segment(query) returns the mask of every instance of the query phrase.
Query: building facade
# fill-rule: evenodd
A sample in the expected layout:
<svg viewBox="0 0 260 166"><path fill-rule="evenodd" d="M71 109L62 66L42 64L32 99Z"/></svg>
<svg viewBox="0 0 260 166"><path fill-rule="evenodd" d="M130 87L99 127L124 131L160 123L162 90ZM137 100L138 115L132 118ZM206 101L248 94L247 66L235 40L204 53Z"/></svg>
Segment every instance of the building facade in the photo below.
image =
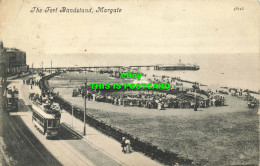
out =
<svg viewBox="0 0 260 166"><path fill-rule="evenodd" d="M25 52L15 48L5 48L2 41L0 41L0 71L1 77L6 77L15 75L23 73L23 72L27 72L29 67L26 63L26 54Z"/></svg>

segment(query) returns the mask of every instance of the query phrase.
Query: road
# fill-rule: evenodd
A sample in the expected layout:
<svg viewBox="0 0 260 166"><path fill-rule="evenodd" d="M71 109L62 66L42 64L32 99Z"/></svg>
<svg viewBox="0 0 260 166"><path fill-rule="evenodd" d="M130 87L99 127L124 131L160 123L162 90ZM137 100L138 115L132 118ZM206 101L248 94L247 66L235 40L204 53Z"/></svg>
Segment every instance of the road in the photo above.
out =
<svg viewBox="0 0 260 166"><path fill-rule="evenodd" d="M3 108L3 99L1 96L0 108L1 126L0 137L1 135L1 147L2 165L23 165L30 166L39 165L39 166L43 165L60 166L61 164L45 147L34 135L26 125L25 125L20 116L10 116L8 112ZM24 112L26 107L21 106L22 103L19 103L19 110ZM1 90L1 95L2 97L2 88Z"/></svg>
<svg viewBox="0 0 260 166"><path fill-rule="evenodd" d="M37 131L34 126L31 119L32 115L31 108L27 106L31 104L31 102L27 96L28 96L29 86L22 85L21 81L16 81L11 85L20 88L20 93L19 97L21 101L19 111L22 106L25 109L27 109L25 113L21 114L20 118L23 120L26 125L30 130L48 150L52 154L60 161L62 165L90 165L88 166L97 165L109 165L113 166L122 165L106 155L95 148L90 144L83 140L77 139L67 135L62 137L58 140L47 140L44 135ZM69 133L63 127L62 132ZM74 133L70 133L71 135Z"/></svg>

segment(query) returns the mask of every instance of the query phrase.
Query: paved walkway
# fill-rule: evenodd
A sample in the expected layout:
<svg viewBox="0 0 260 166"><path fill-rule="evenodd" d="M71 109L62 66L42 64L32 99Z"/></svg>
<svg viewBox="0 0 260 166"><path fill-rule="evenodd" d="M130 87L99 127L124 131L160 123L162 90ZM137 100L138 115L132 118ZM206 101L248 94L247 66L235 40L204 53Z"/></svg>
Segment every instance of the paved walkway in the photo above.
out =
<svg viewBox="0 0 260 166"><path fill-rule="evenodd" d="M93 146L112 158L117 161L123 165L133 165L131 166L138 165L145 165L149 166L158 165L162 165L158 163L145 156L144 155L137 152L133 152L129 154L126 154L122 153L122 151L120 143L109 137L101 133L95 129L87 125L86 130L86 136L83 136L83 139L87 142L93 145ZM73 129L82 135L83 134L83 130L84 124L79 120L75 118L72 119L72 116L68 113L63 112L65 113L62 113L62 120L60 121L73 125Z"/></svg>
<svg viewBox="0 0 260 166"><path fill-rule="evenodd" d="M138 166L136 165L148 166L163 165L159 163L140 153L134 151L130 154L126 154L122 153L121 144L114 139L103 134L88 125L86 127L86 135L80 140L58 140L60 141L47 140L38 132L35 133L41 140L46 147L62 164L67 165L123 165ZM77 132L82 135L83 135L83 122L77 119L68 113L64 110L62 110L61 119L61 123L65 123L75 130ZM25 101L25 103L30 105L32 102L28 99L30 86L23 84L21 80L20 82L17 82L17 86L19 89L20 94L19 97ZM32 131L36 131L31 122L31 115L26 116L21 116L25 122ZM41 91L36 85L32 88L36 91ZM63 150L66 149L70 149L70 153ZM69 157L68 154L73 155ZM60 149L60 147L64 147Z"/></svg>

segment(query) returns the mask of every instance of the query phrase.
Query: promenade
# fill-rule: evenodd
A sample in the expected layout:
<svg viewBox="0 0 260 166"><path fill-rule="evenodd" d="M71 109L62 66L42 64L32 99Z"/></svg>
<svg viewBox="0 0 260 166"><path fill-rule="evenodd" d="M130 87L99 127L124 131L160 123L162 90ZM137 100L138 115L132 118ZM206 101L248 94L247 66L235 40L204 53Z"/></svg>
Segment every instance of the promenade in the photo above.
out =
<svg viewBox="0 0 260 166"><path fill-rule="evenodd" d="M88 125L86 127L86 136L83 136L83 128L84 124L82 122L71 115L64 110L62 110L61 119L61 123L64 123L72 129L84 137L79 140L48 140L41 134L35 129L31 121L31 113L29 110L26 114L22 114L21 118L35 135L52 154L64 165L128 165L132 166L139 165L145 165L150 166L161 165L161 164L149 158L142 154L137 152L133 152L129 154L122 153L120 143L109 137L101 133ZM11 86L15 85L19 90L20 93L19 98L25 101L25 105L30 105L33 103L28 98L29 94L30 86L22 84L22 80L15 80L11 85ZM37 86L33 86L33 90L40 92L40 90Z"/></svg>

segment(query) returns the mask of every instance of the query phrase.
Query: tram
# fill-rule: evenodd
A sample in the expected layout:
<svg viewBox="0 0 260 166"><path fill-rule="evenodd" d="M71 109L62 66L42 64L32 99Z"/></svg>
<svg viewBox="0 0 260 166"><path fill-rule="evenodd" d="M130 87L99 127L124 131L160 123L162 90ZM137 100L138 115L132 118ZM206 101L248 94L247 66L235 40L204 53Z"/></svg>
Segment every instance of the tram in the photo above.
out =
<svg viewBox="0 0 260 166"><path fill-rule="evenodd" d="M19 93L17 89L18 88L12 87L14 88L9 87L7 88L6 89L4 93L5 101L5 106L6 110L10 112L14 112L18 111L18 99Z"/></svg>
<svg viewBox="0 0 260 166"><path fill-rule="evenodd" d="M53 108L45 109L47 108L42 108L33 104L32 107L33 108L32 121L36 128L44 135L46 134L46 138L48 139L55 138L59 137L60 127L60 121L61 115L60 111Z"/></svg>

